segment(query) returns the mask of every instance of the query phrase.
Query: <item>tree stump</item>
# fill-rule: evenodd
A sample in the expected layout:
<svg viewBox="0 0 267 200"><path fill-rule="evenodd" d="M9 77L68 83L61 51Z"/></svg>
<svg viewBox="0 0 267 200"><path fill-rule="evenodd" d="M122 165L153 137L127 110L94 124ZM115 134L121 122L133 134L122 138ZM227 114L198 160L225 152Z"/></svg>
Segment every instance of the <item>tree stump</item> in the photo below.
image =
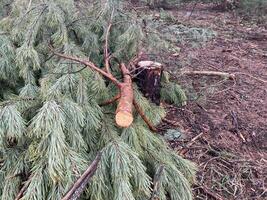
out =
<svg viewBox="0 0 267 200"><path fill-rule="evenodd" d="M162 64L157 62L149 61L140 61L137 65L136 76L135 81L142 92L146 98L147 98L157 105L161 104L160 103L160 98L161 80L163 68Z"/></svg>

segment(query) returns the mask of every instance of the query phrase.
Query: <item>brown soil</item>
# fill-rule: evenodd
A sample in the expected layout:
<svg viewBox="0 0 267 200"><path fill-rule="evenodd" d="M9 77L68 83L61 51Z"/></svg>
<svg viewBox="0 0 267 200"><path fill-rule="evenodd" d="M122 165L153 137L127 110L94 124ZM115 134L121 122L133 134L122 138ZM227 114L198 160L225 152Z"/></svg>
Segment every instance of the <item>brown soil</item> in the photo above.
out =
<svg viewBox="0 0 267 200"><path fill-rule="evenodd" d="M199 165L198 180L194 190L196 199L219 199L258 200L267 198L267 86L267 30L257 25L246 23L232 13L215 11L209 4L198 4L189 19L192 5L188 5L177 11L172 11L178 20L184 24L200 27L208 27L217 32L217 37L200 47L196 48L186 44L180 45L181 53L175 58L184 64L185 69L198 70L207 70L234 73L237 77L233 80L225 79L221 77L188 75L179 77L179 83L188 90L192 100L185 107L179 108L169 107L169 112L165 126L172 126L176 124L178 128L182 129L188 139L174 141L170 144L178 150L185 148L183 156L195 162ZM194 137L203 132L203 135L187 149L186 147Z"/></svg>

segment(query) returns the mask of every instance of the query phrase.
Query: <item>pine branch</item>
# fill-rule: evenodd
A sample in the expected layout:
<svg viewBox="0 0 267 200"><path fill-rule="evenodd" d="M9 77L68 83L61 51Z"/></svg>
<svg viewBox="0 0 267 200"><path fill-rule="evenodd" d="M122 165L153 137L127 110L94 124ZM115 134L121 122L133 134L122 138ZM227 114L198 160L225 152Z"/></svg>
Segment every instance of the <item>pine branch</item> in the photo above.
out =
<svg viewBox="0 0 267 200"><path fill-rule="evenodd" d="M107 78L111 81L117 86L120 87L120 83L121 84L111 73L105 72L105 71L101 69L92 62L88 60L84 60L77 57L63 54L56 52L51 46L49 47L52 52L59 57L74 61L75 61L84 65L85 65L90 68L96 71L100 74Z"/></svg>
<svg viewBox="0 0 267 200"><path fill-rule="evenodd" d="M22 98L17 98L2 102L0 102L0 107L2 107L14 104L18 102L25 101L33 101L37 100L33 98L28 97L30 98L24 97L26 98L20 97Z"/></svg>
<svg viewBox="0 0 267 200"><path fill-rule="evenodd" d="M80 196L84 190L89 181L96 171L101 158L101 153L98 153L96 157L89 167L87 169L82 175L73 185L71 188L65 195L61 200L77 200Z"/></svg>
<svg viewBox="0 0 267 200"><path fill-rule="evenodd" d="M32 0L29 0L28 6L26 11L28 12L29 11L32 4Z"/></svg>
<svg viewBox="0 0 267 200"><path fill-rule="evenodd" d="M78 73L82 71L88 67L86 66L76 71L74 71L63 73L49 73L47 74L61 75L74 74Z"/></svg>
<svg viewBox="0 0 267 200"><path fill-rule="evenodd" d="M112 27L112 24L110 23L107 30L105 41L104 55L105 61L105 67L107 72L110 73L110 66L109 62L110 58L108 51L108 39L111 27Z"/></svg>
<svg viewBox="0 0 267 200"><path fill-rule="evenodd" d="M27 189L30 183L33 176L32 174L27 181L23 186L17 195L15 199L16 200L20 200L23 196L24 193Z"/></svg>
<svg viewBox="0 0 267 200"><path fill-rule="evenodd" d="M157 130L154 126L149 120L146 116L142 109L138 104L134 98L133 103L135 108L141 117L147 125L151 131L156 132L157 132Z"/></svg>
<svg viewBox="0 0 267 200"><path fill-rule="evenodd" d="M110 70L110 66L109 62L110 58L108 50L109 47L108 42L111 29L112 25L112 23L111 23L113 18L114 10L113 8L111 15L108 27L106 32L105 43L104 53L105 63L105 67L107 72L110 73L111 73Z"/></svg>
<svg viewBox="0 0 267 200"><path fill-rule="evenodd" d="M160 183L160 179L162 175L164 168L164 167L165 166L161 165L158 171L155 175L155 177L153 183L153 192L151 197L150 200L160 200L159 197Z"/></svg>

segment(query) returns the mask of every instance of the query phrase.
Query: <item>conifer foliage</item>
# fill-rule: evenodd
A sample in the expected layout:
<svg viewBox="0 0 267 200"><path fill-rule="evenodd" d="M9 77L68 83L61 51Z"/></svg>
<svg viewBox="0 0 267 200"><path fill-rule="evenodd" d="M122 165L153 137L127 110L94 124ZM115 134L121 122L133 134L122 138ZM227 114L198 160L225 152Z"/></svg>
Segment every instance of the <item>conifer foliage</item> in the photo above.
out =
<svg viewBox="0 0 267 200"><path fill-rule="evenodd" d="M0 184L0 195L2 200L57 200L62 199L72 186L82 175L93 161L98 164L88 184L82 183L69 199L110 200L134 200L157 199L188 200L192 199L190 185L194 178L195 166L190 162L182 158L168 148L162 138L149 129L158 124L165 115L164 109L151 103L139 92L139 88L133 83L132 88L134 98L132 108L133 123L122 129L114 120L118 103L111 101L103 107L103 103L122 92L116 82L124 83L125 77L131 75L131 67L145 39L141 26L142 22L135 13L126 10L128 1L110 0L80 1L68 0L15 0L0 2L1 17L0 26L0 152L1 159ZM121 74L122 65L127 70L127 74ZM111 81L103 72L111 75L115 81ZM116 100L120 101L122 97L118 96Z"/></svg>

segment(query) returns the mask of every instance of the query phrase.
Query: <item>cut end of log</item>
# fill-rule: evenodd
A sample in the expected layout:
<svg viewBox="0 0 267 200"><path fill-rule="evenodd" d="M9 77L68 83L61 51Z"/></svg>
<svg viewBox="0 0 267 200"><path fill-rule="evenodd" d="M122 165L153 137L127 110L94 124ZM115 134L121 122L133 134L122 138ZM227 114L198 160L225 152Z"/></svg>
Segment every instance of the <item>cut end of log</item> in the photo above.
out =
<svg viewBox="0 0 267 200"><path fill-rule="evenodd" d="M127 112L119 111L121 112L117 112L115 119L116 120L116 124L121 127L125 128L129 127L132 123L133 121L133 117L131 113Z"/></svg>
<svg viewBox="0 0 267 200"><path fill-rule="evenodd" d="M152 68L150 67L155 68L161 68L162 66L162 64L157 62L151 61L140 61L138 64L139 67L144 68L148 68L146 67Z"/></svg>

